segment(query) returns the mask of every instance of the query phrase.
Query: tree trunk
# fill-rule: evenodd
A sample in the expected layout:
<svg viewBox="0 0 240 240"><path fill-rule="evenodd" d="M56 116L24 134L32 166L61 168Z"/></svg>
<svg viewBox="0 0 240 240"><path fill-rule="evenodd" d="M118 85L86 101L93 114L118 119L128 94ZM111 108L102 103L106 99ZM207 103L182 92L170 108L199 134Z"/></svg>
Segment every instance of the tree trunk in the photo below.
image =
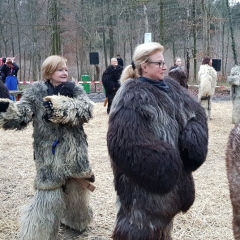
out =
<svg viewBox="0 0 240 240"><path fill-rule="evenodd" d="M52 45L51 50L51 54L53 55L57 54L55 55L61 54L61 49L60 34L59 17L59 1L57 0L52 0L51 2L50 11L52 18L50 21L51 21L51 27L52 25L51 32L51 40L52 38L51 45Z"/></svg>
<svg viewBox="0 0 240 240"><path fill-rule="evenodd" d="M161 44L164 45L164 5L163 1L165 0L159 0L160 10L160 20L159 29L160 37L159 39Z"/></svg>
<svg viewBox="0 0 240 240"><path fill-rule="evenodd" d="M21 45L20 30L19 20L16 6L16 0L14 0L14 11L17 24L16 29L17 27L17 34L18 50L18 62L20 69L20 77L17 78L21 79L21 64L22 66L21 61L22 58L21 53Z"/></svg>
<svg viewBox="0 0 240 240"><path fill-rule="evenodd" d="M190 20L190 0L188 0L187 11L187 25L186 42L186 65L187 77L187 81L189 80L190 64L190 33L191 29Z"/></svg>
<svg viewBox="0 0 240 240"><path fill-rule="evenodd" d="M230 1L226 0L226 3L228 12L229 24L230 30L230 34L232 42L232 47L234 62L236 66L238 64L237 60L237 56L236 47L234 35L232 20L232 16L231 11L229 4L229 2Z"/></svg>
<svg viewBox="0 0 240 240"><path fill-rule="evenodd" d="M197 23L196 18L196 0L192 0L192 10L193 26L193 54L194 68L194 72L193 81L196 82L197 80L197 61L196 57L197 51L197 31L196 27Z"/></svg>

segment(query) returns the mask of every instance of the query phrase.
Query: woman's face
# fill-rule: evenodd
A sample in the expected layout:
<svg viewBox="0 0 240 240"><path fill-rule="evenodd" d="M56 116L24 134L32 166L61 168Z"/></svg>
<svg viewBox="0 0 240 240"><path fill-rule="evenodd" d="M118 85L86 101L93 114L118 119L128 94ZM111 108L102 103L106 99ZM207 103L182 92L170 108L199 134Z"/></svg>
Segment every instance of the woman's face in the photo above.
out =
<svg viewBox="0 0 240 240"><path fill-rule="evenodd" d="M162 52L159 51L154 54L150 56L149 60L147 63L143 63L141 64L142 70L142 76L150 79L158 81L158 80L162 80L164 76L164 73L167 68L164 62L164 58Z"/></svg>
<svg viewBox="0 0 240 240"><path fill-rule="evenodd" d="M68 76L68 72L66 63L65 63L60 67L52 74L50 82L52 83L52 85L56 86L62 83L67 81Z"/></svg>

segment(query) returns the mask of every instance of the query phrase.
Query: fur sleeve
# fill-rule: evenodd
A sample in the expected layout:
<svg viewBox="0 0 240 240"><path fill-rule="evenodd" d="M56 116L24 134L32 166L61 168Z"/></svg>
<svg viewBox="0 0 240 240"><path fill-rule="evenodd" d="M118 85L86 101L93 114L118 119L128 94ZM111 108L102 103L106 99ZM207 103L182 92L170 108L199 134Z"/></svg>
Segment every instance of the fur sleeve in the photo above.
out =
<svg viewBox="0 0 240 240"><path fill-rule="evenodd" d="M182 168L182 162L178 151L172 145L167 143L156 137L150 126L150 122L154 117L151 111L154 109L154 104L147 102L143 95L137 91L135 91L130 88L127 92L120 91L117 95L114 105L115 105L111 112L109 120L109 126L107 136L108 151L113 163L113 168L116 167L121 172L141 186L152 192L165 194L171 191L174 187L177 181ZM124 100L119 101L118 98L119 94L125 95Z"/></svg>
<svg viewBox="0 0 240 240"><path fill-rule="evenodd" d="M194 171L202 165L205 160L207 155L208 137L208 132L206 124L206 120L202 117L198 117L190 119L181 134L179 138L179 147L182 160L184 164L185 169L189 171Z"/></svg>
<svg viewBox="0 0 240 240"><path fill-rule="evenodd" d="M8 102L9 104L7 109L6 112L4 112L0 113L0 127L6 130L9 129L14 129L21 130L26 127L28 123L32 120L32 117L33 113L30 106L27 104L26 103L24 104L20 107L20 105L8 99L0 99L0 102Z"/></svg>
<svg viewBox="0 0 240 240"><path fill-rule="evenodd" d="M208 149L208 127L207 118L203 108L202 108L198 102L197 103L190 94L186 94L182 99L184 102L183 109L187 115L187 120L183 127L182 131L180 132L179 141L179 148L180 152L184 165L185 169L190 171L194 171L203 164L206 158Z"/></svg>
<svg viewBox="0 0 240 240"><path fill-rule="evenodd" d="M44 101L50 101L52 105L53 111L51 117L49 120L55 123L57 123L75 125L83 124L84 122L88 122L91 117L92 119L92 115L93 107L94 103L90 100L84 91L80 86L76 86L74 90L74 97L72 98L66 96L58 95L48 96L44 98Z"/></svg>
<svg viewBox="0 0 240 240"><path fill-rule="evenodd" d="M177 87L175 82L170 79L166 78L165 80L166 82L172 90L169 93L171 98L176 105L179 104L177 107L179 111L178 112L177 117L180 128L179 141L179 148L182 160L184 164L184 168L189 171L193 171L202 165L205 160L207 155L208 145L208 127L207 118L204 110L196 100L186 89ZM175 93L178 92L178 94Z"/></svg>

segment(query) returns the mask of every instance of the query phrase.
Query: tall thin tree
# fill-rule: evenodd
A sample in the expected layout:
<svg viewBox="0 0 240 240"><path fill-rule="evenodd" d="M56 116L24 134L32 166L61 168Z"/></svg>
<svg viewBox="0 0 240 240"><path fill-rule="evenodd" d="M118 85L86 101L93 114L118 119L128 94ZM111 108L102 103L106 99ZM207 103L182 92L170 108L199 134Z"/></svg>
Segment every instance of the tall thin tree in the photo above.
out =
<svg viewBox="0 0 240 240"><path fill-rule="evenodd" d="M230 32L230 34L232 42L232 49L235 66L236 65L238 64L237 57L236 46L235 42L234 33L232 21L232 16L230 7L229 2L229 0L226 0L226 2L228 13Z"/></svg>

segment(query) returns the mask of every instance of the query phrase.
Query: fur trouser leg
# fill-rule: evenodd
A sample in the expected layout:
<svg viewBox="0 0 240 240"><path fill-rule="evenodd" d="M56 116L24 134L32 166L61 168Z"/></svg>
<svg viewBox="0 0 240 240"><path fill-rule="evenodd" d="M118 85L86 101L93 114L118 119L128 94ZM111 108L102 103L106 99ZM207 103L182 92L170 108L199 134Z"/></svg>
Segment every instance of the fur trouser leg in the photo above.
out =
<svg viewBox="0 0 240 240"><path fill-rule="evenodd" d="M73 229L80 231L80 232L84 230L91 221L93 217L93 213L89 203L90 191L82 187L78 183L71 179L69 179L66 183L66 189L64 194L66 206L66 210L65 210L63 219L61 219L61 222L66 225Z"/></svg>
<svg viewBox="0 0 240 240"><path fill-rule="evenodd" d="M22 240L58 240L58 234L61 217L62 219L63 211L65 206L64 202L62 188L54 190L38 190L28 206L24 210L20 222L20 229L19 238Z"/></svg>
<svg viewBox="0 0 240 240"><path fill-rule="evenodd" d="M239 122L240 118L240 101L239 97L237 98L235 100L234 99L232 103L233 103L232 118L232 123L235 124L238 122Z"/></svg>
<svg viewBox="0 0 240 240"><path fill-rule="evenodd" d="M201 100L200 103L203 108L204 108L206 115L208 119L209 120L211 116L211 102L212 102L211 98L208 100Z"/></svg>
<svg viewBox="0 0 240 240"><path fill-rule="evenodd" d="M169 222L171 223L166 224L157 217L157 219L153 219L144 222L147 223L143 225L139 225L139 222L134 223L125 215L124 211L121 206L118 214L115 228L112 236L113 240L171 240L172 221Z"/></svg>

